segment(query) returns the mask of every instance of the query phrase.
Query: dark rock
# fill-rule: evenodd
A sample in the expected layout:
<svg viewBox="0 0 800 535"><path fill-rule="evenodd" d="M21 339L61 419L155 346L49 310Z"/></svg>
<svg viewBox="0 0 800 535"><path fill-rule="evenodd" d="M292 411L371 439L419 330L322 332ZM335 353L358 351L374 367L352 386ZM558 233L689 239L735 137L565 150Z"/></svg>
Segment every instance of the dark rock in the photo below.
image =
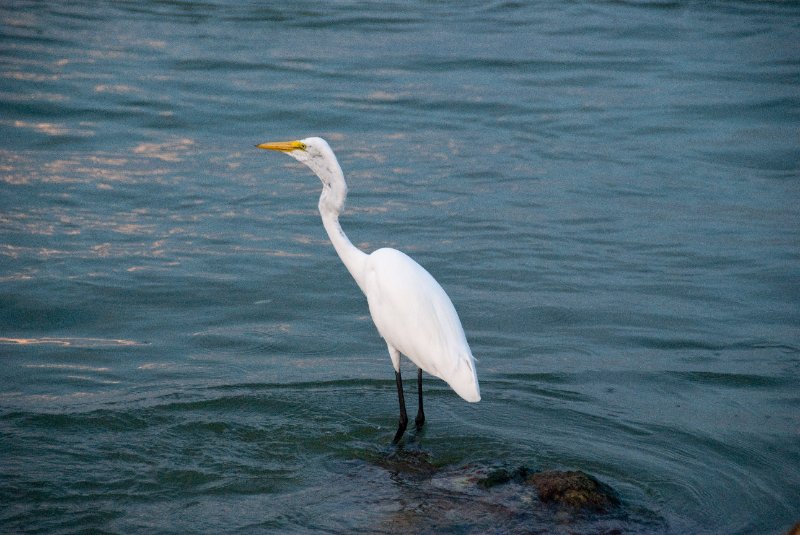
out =
<svg viewBox="0 0 800 535"><path fill-rule="evenodd" d="M619 499L613 489L589 475L580 471L547 471L532 474L527 478L526 483L536 488L539 498L542 502L564 506L574 509L602 513L606 512L620 505Z"/></svg>
<svg viewBox="0 0 800 535"><path fill-rule="evenodd" d="M491 472L482 478L478 479L477 484L480 487L486 489L499 485L507 483L511 480L511 475L506 469L498 469Z"/></svg>
<svg viewBox="0 0 800 535"><path fill-rule="evenodd" d="M443 532L467 535L554 533L618 535L625 533L653 533L665 531L666 524L658 515L642 509L632 510L624 507L611 487L581 471L555 471L535 472L523 466L514 469L496 462L485 463L475 462L458 466L439 460L416 444L406 444L385 450L371 450L365 459L381 471L359 470L354 472L369 490L368 496L385 494L391 497L390 501L378 500L387 506L388 514L381 533L391 535L403 533L438 534ZM391 482L395 484L388 493L385 489L387 471ZM370 480L368 474L377 475Z"/></svg>
<svg viewBox="0 0 800 535"><path fill-rule="evenodd" d="M413 449L397 448L389 453L376 459L376 464L391 472L413 475L421 477L431 477L439 468L431 462L431 457L430 453L417 449Z"/></svg>
<svg viewBox="0 0 800 535"><path fill-rule="evenodd" d="M512 472L502 468L491 471L484 477L477 480L477 485L484 489L488 489L492 487L514 481L518 483L523 483L528 476L530 472L526 467L521 466Z"/></svg>

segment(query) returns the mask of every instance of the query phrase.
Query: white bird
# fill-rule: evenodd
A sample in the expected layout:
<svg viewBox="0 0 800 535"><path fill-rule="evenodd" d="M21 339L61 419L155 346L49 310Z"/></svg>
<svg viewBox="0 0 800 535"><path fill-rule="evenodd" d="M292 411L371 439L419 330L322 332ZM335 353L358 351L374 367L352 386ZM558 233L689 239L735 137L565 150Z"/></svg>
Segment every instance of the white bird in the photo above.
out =
<svg viewBox="0 0 800 535"><path fill-rule="evenodd" d="M478 402L481 398L474 357L467 342L461 322L451 301L443 289L427 271L404 253L391 248L381 248L368 255L353 245L343 231L339 223L339 216L344 206L348 189L343 173L335 155L326 141L316 136L297 141L262 143L258 148L284 152L306 165L321 179L323 187L318 206L324 227L338 255L366 297L374 324L387 345L394 369L400 409L400 420L393 442L398 443L408 424L400 368L400 354L406 355L418 368L418 411L415 421L418 430L425 421L422 396L422 370L447 382L458 395L468 402Z"/></svg>

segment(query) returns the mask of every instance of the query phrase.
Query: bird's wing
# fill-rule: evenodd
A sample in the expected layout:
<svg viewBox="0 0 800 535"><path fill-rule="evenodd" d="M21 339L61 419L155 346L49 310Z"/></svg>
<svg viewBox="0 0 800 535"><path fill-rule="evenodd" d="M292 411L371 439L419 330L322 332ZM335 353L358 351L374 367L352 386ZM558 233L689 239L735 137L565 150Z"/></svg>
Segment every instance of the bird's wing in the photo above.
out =
<svg viewBox="0 0 800 535"><path fill-rule="evenodd" d="M385 341L405 355L424 371L447 381L466 359L472 362L472 356L459 318L451 301L442 288L428 272L412 259L400 251L386 248L372 252L367 262L365 291L374 323Z"/></svg>

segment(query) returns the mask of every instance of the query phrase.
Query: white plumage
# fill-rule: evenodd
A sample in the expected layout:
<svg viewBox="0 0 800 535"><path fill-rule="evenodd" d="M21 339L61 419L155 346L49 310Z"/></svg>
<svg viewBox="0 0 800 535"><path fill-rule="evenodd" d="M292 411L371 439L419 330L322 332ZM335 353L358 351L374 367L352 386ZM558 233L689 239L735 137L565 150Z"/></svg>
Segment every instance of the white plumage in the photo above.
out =
<svg viewBox="0 0 800 535"><path fill-rule="evenodd" d="M389 346L396 349L424 371L447 382L461 397L470 402L480 401L480 395L473 357L465 336L460 320L451 301L442 288L429 273L411 258L396 249L384 248L375 251L368 256L365 281L366 293L372 318L379 332ZM399 362L393 362L395 371L399 371Z"/></svg>
<svg viewBox="0 0 800 535"><path fill-rule="evenodd" d="M443 289L425 269L402 252L389 248L379 249L368 255L352 245L340 226L338 218L344 206L347 194L347 185L335 155L325 140L313 137L297 141L260 144L259 148L282 151L302 162L312 169L322 182L323 188L319 201L319 209L324 226L337 253L367 298L372 319L387 345L395 372L400 406L400 422L394 441L398 441L405 431L407 419L400 372L400 354L405 355L420 369L447 382L456 393L468 402L476 402L481 400L474 358L469 347L459 318L451 301ZM423 423L421 370L418 374L418 391L419 405L416 422L419 428Z"/></svg>

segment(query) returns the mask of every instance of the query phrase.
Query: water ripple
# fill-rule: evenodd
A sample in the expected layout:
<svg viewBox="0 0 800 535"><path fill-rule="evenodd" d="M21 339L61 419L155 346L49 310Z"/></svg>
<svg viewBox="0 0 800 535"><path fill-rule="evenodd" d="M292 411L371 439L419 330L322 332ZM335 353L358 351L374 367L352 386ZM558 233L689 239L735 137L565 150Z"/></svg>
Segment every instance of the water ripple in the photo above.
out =
<svg viewBox="0 0 800 535"><path fill-rule="evenodd" d="M426 525L432 511L444 519L462 469L509 463L590 471L619 490L629 516L598 524L543 523L542 532L784 533L800 508L797 442L800 368L797 142L800 12L793 2L598 2L535 4L509 1L374 4L301 2L278 5L228 2L18 2L0 4L0 135L0 435L0 524L9 531L191 532L262 531L370 532L387 525L457 532L535 530L537 525L489 524L479 518L488 502L477 500L472 523ZM443 469L437 486L391 473L374 461L389 447L398 413L393 370L365 301L328 242L316 211L320 182L296 162L252 148L258 142L323 134L337 151L351 189L342 224L355 244L368 250L387 245L409 252L441 282L459 311L478 363L484 401L466 405L441 381L425 378L427 428L410 433L404 447L426 450ZM407 380L406 402L415 410L414 380Z"/></svg>

